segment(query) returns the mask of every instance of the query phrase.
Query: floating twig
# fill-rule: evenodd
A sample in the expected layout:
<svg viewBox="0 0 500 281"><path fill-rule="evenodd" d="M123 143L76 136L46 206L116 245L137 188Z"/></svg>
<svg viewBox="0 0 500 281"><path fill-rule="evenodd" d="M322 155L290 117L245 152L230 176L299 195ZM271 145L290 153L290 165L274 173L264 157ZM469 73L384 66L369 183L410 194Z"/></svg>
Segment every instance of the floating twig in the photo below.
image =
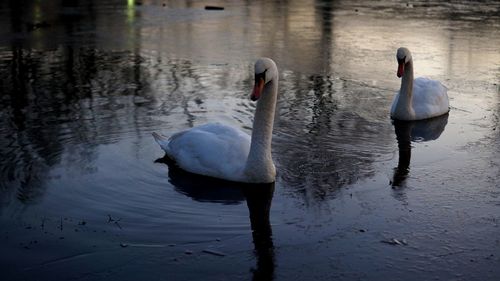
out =
<svg viewBox="0 0 500 281"><path fill-rule="evenodd" d="M117 219L113 219L111 216L111 215L108 214L108 223L113 222L118 228L122 229L121 224L120 226L119 221L121 221L122 218Z"/></svg>
<svg viewBox="0 0 500 281"><path fill-rule="evenodd" d="M227 254L225 254L221 252L216 251L208 249L203 250L202 252L210 254L217 256L221 256L222 257L226 255Z"/></svg>
<svg viewBox="0 0 500 281"><path fill-rule="evenodd" d="M122 218L117 219L113 219L111 216L111 215L108 214L108 223L111 222L117 222L121 220Z"/></svg>

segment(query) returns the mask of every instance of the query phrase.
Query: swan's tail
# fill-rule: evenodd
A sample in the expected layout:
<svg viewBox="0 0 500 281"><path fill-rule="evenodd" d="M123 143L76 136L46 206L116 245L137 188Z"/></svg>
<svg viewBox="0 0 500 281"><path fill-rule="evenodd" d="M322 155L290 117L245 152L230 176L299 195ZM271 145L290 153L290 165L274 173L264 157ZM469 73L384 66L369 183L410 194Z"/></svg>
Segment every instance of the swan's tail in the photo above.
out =
<svg viewBox="0 0 500 281"><path fill-rule="evenodd" d="M163 142L167 141L168 143L168 138L166 136L159 134L155 132L152 133L152 134L156 142L160 143Z"/></svg>
<svg viewBox="0 0 500 281"><path fill-rule="evenodd" d="M169 141L168 137L165 136L157 133L155 132L152 133L152 134L155 140L165 152L168 152L168 145Z"/></svg>

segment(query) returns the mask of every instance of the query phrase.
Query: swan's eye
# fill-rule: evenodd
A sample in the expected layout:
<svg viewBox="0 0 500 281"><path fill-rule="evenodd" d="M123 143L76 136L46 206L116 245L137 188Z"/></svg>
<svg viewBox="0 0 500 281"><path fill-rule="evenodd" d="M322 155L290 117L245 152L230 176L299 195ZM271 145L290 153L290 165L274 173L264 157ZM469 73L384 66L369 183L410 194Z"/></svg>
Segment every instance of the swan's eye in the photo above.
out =
<svg viewBox="0 0 500 281"><path fill-rule="evenodd" d="M256 82L260 80L261 79L263 79L263 81L266 81L265 77L266 79L265 75L267 71L267 70L268 69L264 70L264 72L257 74L255 74L255 80Z"/></svg>

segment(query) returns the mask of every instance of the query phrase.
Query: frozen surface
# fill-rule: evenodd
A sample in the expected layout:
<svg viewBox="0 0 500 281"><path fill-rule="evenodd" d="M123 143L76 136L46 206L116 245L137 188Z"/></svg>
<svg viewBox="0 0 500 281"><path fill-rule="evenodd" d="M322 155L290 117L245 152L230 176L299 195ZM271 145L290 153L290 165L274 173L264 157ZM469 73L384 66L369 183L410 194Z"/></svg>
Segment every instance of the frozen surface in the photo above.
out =
<svg viewBox="0 0 500 281"><path fill-rule="evenodd" d="M441 280L500 280L500 119L500 3L496 1L420 1L404 3L397 1L265 1L215 1L208 4L225 7L222 11L204 10L205 2L175 1L60 1L12 1L0 4L0 266L1 280ZM224 122L250 133L255 105L248 99L253 81L253 63L260 55L274 58L280 70L279 98L273 140L273 155L279 175L275 186L247 187L195 178L156 160L164 155L151 136L154 130L166 135L207 122ZM439 80L448 87L451 109L448 116L426 122L393 125L389 118L390 103L399 86L395 53L398 47L407 46L413 53L415 75Z"/></svg>

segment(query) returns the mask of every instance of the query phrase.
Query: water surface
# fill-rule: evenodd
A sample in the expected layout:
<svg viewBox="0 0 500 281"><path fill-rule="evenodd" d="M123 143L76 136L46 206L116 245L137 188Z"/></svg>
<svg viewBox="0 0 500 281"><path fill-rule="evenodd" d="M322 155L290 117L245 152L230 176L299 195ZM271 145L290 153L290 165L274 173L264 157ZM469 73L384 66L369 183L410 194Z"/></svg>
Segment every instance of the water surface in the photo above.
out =
<svg viewBox="0 0 500 281"><path fill-rule="evenodd" d="M424 1L403 4L396 1L293 1L286 3L263 1L237 1L209 3L224 6L224 11L205 11L203 2L177 1L60 1L11 1L0 5L0 269L5 280L98 280L108 278L124 280L250 280L366 280L493 280L500 277L500 194L499 103L500 85L500 3L486 1L445 3ZM260 56L272 57L280 68L279 97L273 137L273 157L279 174L274 185L253 187L195 178L164 163L162 152L150 136L154 130L167 134L208 122L224 122L250 133L255 105L248 99L253 83L253 62ZM401 81L396 77L396 49L402 45L412 50L416 75L441 80L449 89L451 113L431 121L406 124L391 123L388 109Z"/></svg>

